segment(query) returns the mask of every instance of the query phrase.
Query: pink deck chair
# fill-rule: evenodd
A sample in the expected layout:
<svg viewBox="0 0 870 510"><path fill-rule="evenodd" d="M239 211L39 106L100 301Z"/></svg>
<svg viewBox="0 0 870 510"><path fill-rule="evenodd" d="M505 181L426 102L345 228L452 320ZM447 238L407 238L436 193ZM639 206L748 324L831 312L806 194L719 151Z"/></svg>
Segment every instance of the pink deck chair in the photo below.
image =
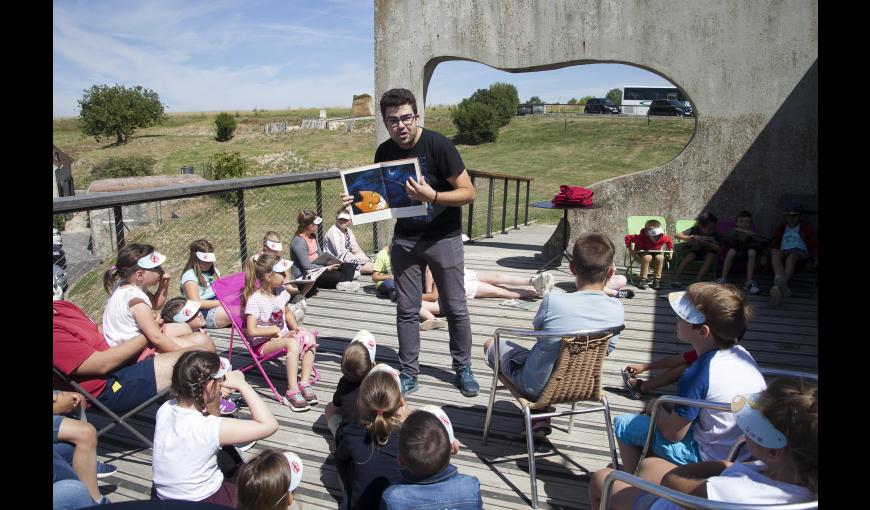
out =
<svg viewBox="0 0 870 510"><path fill-rule="evenodd" d="M261 364L286 354L286 349L282 349L267 355L260 355L252 346L250 341L246 336L244 327L245 323L242 317L241 298L245 283L245 277L244 272L237 272L215 280L211 285L216 297L231 320L232 324L228 357L232 363L233 341L237 332L253 361L239 370L246 372L255 366L258 367L277 400L281 403L287 404L285 397L278 392ZM320 378L319 373L314 366L309 384L317 382Z"/></svg>

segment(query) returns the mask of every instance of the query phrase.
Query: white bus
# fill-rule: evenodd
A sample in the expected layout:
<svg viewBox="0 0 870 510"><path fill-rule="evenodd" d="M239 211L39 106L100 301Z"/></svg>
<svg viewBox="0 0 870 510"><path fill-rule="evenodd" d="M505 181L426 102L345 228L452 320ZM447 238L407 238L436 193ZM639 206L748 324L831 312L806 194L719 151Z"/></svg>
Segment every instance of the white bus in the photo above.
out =
<svg viewBox="0 0 870 510"><path fill-rule="evenodd" d="M652 101L658 99L675 99L683 102L687 105L690 105L686 97L675 87L649 86L625 86L623 89L621 108L624 115L646 115L649 106Z"/></svg>

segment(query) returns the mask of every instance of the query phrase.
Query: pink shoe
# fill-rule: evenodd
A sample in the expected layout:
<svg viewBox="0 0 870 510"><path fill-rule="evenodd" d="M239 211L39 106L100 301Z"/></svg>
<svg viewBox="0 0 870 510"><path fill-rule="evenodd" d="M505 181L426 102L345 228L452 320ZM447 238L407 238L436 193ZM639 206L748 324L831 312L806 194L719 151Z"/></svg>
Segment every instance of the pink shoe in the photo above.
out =
<svg viewBox="0 0 870 510"><path fill-rule="evenodd" d="M315 393L311 388L310 384L299 384L299 390L302 395L309 405L314 405L319 403L318 399Z"/></svg>
<svg viewBox="0 0 870 510"><path fill-rule="evenodd" d="M309 410L310 406L300 390L292 391L288 390L285 394L285 403L293 412L300 412Z"/></svg>

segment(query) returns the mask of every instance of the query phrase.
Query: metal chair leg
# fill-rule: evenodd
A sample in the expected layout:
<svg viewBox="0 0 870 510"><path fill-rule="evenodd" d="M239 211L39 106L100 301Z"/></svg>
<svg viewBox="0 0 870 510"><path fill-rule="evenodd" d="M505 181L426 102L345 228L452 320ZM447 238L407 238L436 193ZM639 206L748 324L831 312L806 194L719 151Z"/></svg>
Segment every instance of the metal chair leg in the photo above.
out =
<svg viewBox="0 0 870 510"><path fill-rule="evenodd" d="M490 394L488 407L486 416L482 442L486 445L488 438L488 434L491 423L492 414L494 402L496 394L498 379L498 373L494 371Z"/></svg>
<svg viewBox="0 0 870 510"><path fill-rule="evenodd" d="M613 469L618 470L619 468L618 459L615 442L612 423L609 406L606 396L601 395L601 401L604 405L605 427L607 433L610 449Z"/></svg>
<svg viewBox="0 0 870 510"><path fill-rule="evenodd" d="M573 430L574 420L575 415L571 414L570 416L568 430L568 434L571 434ZM571 411L574 411L576 406L576 402L572 402Z"/></svg>
<svg viewBox="0 0 870 510"><path fill-rule="evenodd" d="M531 421L531 414L528 406L524 406L523 410L527 441L527 449L529 465L529 472L530 476L532 508L537 508L538 504L536 478L536 470L534 452L534 446Z"/></svg>

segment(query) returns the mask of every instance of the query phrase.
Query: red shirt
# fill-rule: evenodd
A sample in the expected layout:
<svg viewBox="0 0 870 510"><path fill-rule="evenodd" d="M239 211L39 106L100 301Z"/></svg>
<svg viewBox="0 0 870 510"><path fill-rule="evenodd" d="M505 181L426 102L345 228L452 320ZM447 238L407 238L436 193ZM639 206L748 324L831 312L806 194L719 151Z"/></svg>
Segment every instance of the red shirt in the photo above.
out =
<svg viewBox="0 0 870 510"><path fill-rule="evenodd" d="M93 321L73 303L66 301L53 301L53 308L55 313L53 319L53 362L55 366L96 397L102 392L106 385L106 379L98 376L76 376L70 374L75 370L95 352L108 350L109 346ZM75 391L61 383L55 375L54 382L55 387Z"/></svg>
<svg viewBox="0 0 870 510"><path fill-rule="evenodd" d="M638 234L629 234L624 237L626 248L631 248L631 243L633 242L635 246L634 251L655 251L662 250L662 246L666 245L668 250L672 250L673 246L671 238L665 234L662 234L658 241L654 241L646 234L644 229Z"/></svg>

